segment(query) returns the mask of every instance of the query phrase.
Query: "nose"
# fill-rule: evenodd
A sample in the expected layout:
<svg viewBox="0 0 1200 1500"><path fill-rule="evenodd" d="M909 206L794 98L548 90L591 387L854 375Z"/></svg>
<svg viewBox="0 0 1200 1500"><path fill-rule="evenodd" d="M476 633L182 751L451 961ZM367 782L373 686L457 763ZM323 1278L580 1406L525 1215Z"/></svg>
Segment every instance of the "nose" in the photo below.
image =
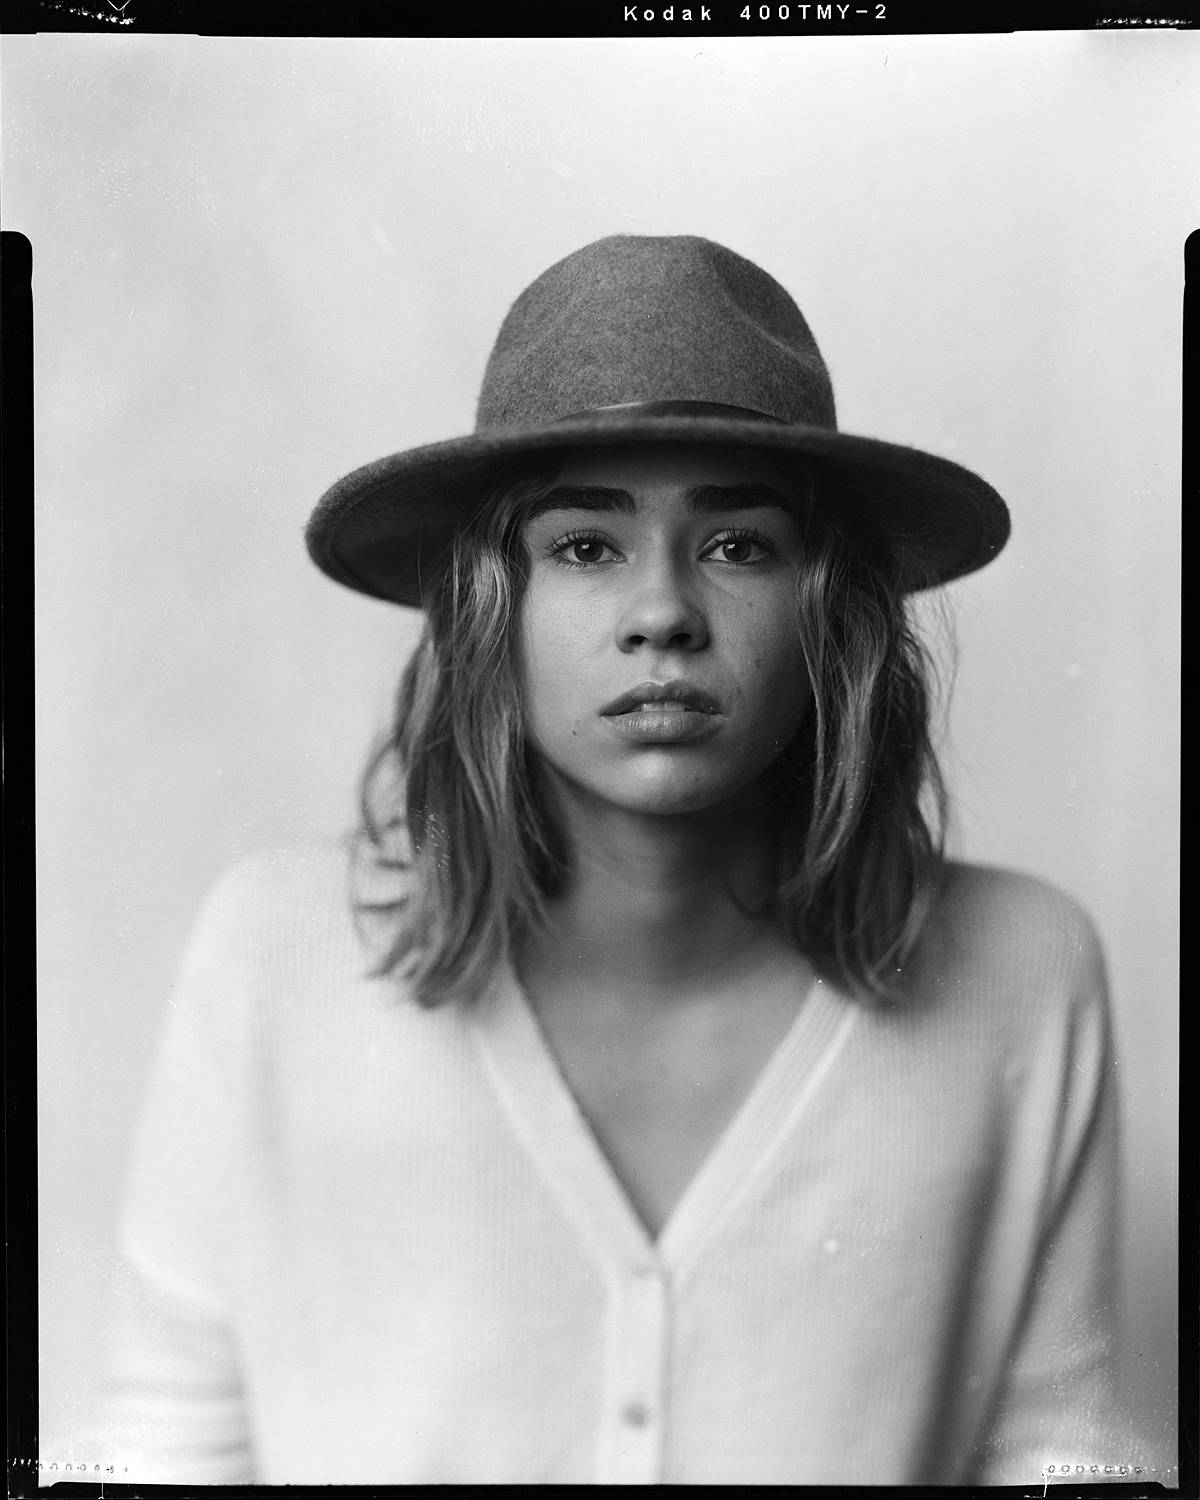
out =
<svg viewBox="0 0 1200 1500"><path fill-rule="evenodd" d="M617 643L622 651L631 652L642 646L689 651L701 650L708 642L707 622L698 598L679 568L668 558L635 574L617 625Z"/></svg>

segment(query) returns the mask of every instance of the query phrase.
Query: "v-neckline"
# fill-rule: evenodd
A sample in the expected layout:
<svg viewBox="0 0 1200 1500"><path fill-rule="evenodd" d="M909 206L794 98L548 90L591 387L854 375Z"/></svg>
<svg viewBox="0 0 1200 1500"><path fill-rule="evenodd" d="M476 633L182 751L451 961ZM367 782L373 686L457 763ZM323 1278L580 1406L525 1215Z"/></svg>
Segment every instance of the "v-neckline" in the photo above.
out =
<svg viewBox="0 0 1200 1500"><path fill-rule="evenodd" d="M626 1266L631 1261L668 1269L676 1281L683 1277L717 1229L763 1178L798 1114L802 1112L836 1061L860 1008L828 981L812 979L795 1016L673 1206L656 1237L647 1229L563 1074L531 1004L514 972L508 968L473 1008L474 1030L493 1084L514 1129L579 1232L603 1261Z"/></svg>

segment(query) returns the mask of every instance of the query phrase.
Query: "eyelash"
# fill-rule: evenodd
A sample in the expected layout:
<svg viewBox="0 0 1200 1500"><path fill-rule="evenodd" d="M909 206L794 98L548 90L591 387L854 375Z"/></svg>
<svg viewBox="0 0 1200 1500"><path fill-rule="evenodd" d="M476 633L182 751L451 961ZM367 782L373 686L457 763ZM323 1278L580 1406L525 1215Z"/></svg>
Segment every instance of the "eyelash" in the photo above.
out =
<svg viewBox="0 0 1200 1500"><path fill-rule="evenodd" d="M566 554L571 547L580 543L597 543L611 550L615 550L602 534L593 531L577 530L555 540L546 549L547 556L559 565L577 570L586 570L604 565L603 561L585 562L570 558ZM710 540L705 549L706 554L719 547L733 543L744 541L757 545L768 555L774 555L775 549L769 538L751 528L731 527ZM725 566L740 567L753 566L765 559L755 558L736 563L726 561Z"/></svg>

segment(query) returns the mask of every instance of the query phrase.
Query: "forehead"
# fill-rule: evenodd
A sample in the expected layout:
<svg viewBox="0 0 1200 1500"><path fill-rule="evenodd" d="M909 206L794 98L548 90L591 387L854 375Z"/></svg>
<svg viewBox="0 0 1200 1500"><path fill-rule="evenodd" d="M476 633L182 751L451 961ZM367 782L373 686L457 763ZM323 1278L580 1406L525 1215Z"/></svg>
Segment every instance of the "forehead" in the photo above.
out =
<svg viewBox="0 0 1200 1500"><path fill-rule="evenodd" d="M715 444L645 444L578 449L568 453L555 481L562 488L622 490L643 504L659 498L674 499L698 489L711 487L737 489L762 485L798 508L809 487L801 467L766 451Z"/></svg>

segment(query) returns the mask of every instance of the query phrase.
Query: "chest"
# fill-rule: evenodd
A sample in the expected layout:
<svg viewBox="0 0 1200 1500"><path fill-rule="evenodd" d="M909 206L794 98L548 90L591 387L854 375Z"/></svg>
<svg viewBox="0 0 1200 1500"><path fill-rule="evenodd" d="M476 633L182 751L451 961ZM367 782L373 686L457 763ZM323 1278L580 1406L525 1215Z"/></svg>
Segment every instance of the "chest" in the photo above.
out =
<svg viewBox="0 0 1200 1500"><path fill-rule="evenodd" d="M576 1003L545 1006L540 1015L542 1030L559 1069L597 1145L647 1230L656 1237L691 1183L715 1151L751 1096L794 1023L806 989L793 975L787 982L750 994L715 995L691 1006L661 1008L616 1002L609 996L575 997Z"/></svg>

